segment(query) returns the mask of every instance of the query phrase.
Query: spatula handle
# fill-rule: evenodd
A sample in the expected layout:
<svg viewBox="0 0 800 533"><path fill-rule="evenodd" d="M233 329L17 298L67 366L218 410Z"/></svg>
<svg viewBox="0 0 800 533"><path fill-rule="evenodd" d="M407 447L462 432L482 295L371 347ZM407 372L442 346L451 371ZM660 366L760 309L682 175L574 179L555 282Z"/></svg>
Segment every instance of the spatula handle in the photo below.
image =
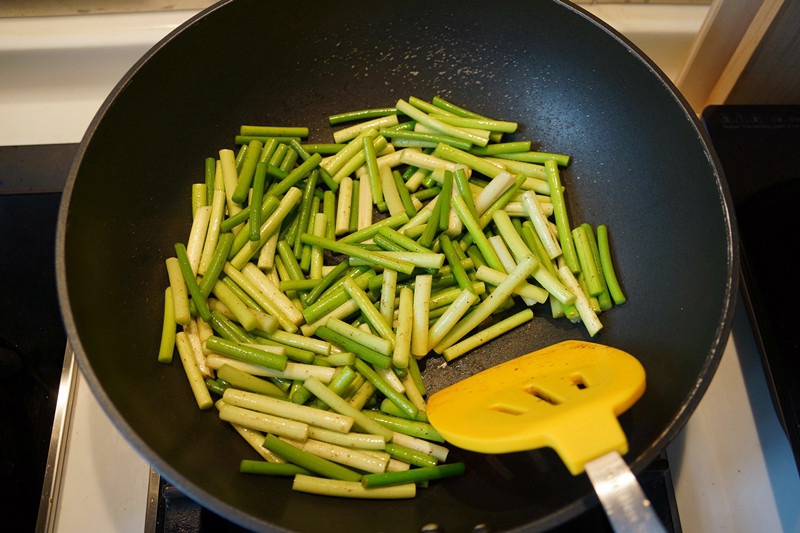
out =
<svg viewBox="0 0 800 533"><path fill-rule="evenodd" d="M611 524L616 533L660 533L666 531L634 475L619 453L614 451L606 454L585 464L585 470L597 494Z"/></svg>

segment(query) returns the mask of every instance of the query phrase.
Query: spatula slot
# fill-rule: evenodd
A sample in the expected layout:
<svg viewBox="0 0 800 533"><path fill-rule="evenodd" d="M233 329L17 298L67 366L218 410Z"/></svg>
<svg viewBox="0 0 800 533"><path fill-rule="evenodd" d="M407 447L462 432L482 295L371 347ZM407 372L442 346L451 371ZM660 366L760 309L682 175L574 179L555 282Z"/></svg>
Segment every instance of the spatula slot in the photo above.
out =
<svg viewBox="0 0 800 533"><path fill-rule="evenodd" d="M498 412L517 416L524 414L527 410L520 409L505 405L495 404L489 408Z"/></svg>
<svg viewBox="0 0 800 533"><path fill-rule="evenodd" d="M541 400L551 405L557 405L561 402L554 398L535 386L531 385L524 389L527 393L532 395Z"/></svg>

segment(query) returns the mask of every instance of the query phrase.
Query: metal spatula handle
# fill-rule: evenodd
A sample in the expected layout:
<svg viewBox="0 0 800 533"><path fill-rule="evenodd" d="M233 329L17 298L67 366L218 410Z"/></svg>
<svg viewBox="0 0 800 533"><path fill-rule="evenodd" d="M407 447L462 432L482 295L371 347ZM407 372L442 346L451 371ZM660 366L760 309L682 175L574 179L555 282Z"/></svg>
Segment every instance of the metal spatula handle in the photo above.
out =
<svg viewBox="0 0 800 533"><path fill-rule="evenodd" d="M606 454L585 464L585 470L596 492L610 522L616 533L660 533L666 531L664 527L656 515L650 501L646 497L636 478L618 452L614 451Z"/></svg>

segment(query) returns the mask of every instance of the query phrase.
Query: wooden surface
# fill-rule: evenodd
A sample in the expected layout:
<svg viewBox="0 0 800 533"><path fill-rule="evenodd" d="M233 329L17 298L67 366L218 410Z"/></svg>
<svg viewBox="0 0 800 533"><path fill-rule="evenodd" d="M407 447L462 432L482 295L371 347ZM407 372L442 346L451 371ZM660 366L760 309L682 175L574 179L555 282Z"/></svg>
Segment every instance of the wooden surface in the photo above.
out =
<svg viewBox="0 0 800 533"><path fill-rule="evenodd" d="M708 105L725 103L732 88L747 65L785 0L714 0L706 20L696 40L686 63L676 79L676 84L695 111L699 113Z"/></svg>
<svg viewBox="0 0 800 533"><path fill-rule="evenodd" d="M800 3L796 0L789 0L784 2L768 29L764 33L752 54L728 92L725 102L729 104L800 104Z"/></svg>

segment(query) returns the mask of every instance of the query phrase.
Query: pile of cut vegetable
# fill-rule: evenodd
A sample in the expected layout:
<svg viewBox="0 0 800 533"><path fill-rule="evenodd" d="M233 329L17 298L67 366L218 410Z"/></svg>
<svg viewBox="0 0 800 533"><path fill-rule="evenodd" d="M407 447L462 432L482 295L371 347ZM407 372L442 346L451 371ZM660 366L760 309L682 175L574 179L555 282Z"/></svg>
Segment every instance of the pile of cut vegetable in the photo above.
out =
<svg viewBox="0 0 800 533"><path fill-rule="evenodd" d="M626 300L615 277L606 226L571 225L559 170L571 163L568 155L531 151L531 141L503 140L517 129L517 123L487 118L435 96L430 102L412 97L391 107L347 112L327 118L334 130L332 143L310 143L307 127L243 126L233 145L206 159L205 178L192 186L192 223L187 242L175 244L175 255L165 260L168 276L159 362L170 363L176 348L199 409L216 408L220 419L230 424L260 455L260 460L242 459L242 473L293 477L294 490L344 497L409 498L433 480L463 473L463 463L447 463L448 448L426 417L426 390L417 361L433 353L450 361L531 320L535 311L583 325L592 337L603 328L598 316Z"/></svg>

